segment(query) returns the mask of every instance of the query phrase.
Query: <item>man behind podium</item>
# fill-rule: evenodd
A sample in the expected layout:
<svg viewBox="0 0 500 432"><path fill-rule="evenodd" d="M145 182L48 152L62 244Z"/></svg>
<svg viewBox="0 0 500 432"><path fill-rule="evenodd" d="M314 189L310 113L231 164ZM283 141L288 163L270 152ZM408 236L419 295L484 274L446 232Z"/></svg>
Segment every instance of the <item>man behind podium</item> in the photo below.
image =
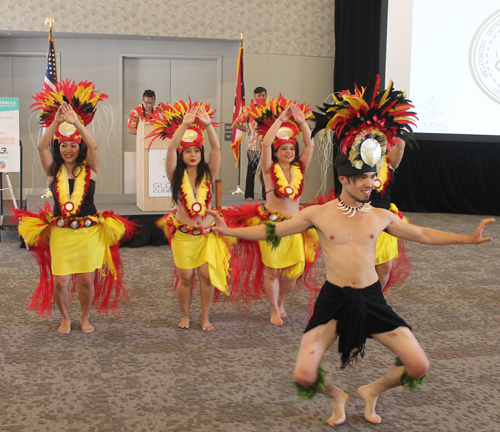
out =
<svg viewBox="0 0 500 432"><path fill-rule="evenodd" d="M156 98L155 92L149 89L144 91L141 104L131 110L129 115L129 119L127 125L127 130L129 134L137 135L137 127L139 121L145 121L146 115L153 114L161 111L161 107L155 104Z"/></svg>

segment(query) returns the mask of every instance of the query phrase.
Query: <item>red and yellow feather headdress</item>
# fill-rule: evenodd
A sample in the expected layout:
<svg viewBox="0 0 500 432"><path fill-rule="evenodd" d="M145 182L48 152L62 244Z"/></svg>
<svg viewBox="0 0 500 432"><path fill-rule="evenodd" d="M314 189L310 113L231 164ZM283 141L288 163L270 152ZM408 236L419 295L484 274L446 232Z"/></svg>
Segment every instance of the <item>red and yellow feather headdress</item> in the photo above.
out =
<svg viewBox="0 0 500 432"><path fill-rule="evenodd" d="M152 143L159 138L163 139L172 138L175 132L183 122L183 119L187 111L193 106L198 106L203 108L209 115L212 120L216 109L210 109L210 103L204 104L198 101L192 102L190 97L189 103L182 101L176 101L174 105L159 103L163 111L159 113L147 116L147 121L157 128L148 134L147 138L154 137L149 146L150 149ZM178 151L180 153L187 147L194 145L201 149L204 141L203 132L206 127L197 116L195 120L187 129L182 138ZM219 125L215 123L211 123L215 126Z"/></svg>
<svg viewBox="0 0 500 432"><path fill-rule="evenodd" d="M77 84L74 80L67 79L57 83L55 91L50 90L39 93L32 97L37 101L30 106L35 112L38 108L41 112L38 116L42 127L50 127L60 106L64 102L70 104L81 122L85 126L91 123L94 117L98 102L108 98L107 94L97 92L94 84L88 81L82 81ZM64 122L59 127L53 138L62 141L68 140L81 143L81 137L74 126Z"/></svg>
<svg viewBox="0 0 500 432"><path fill-rule="evenodd" d="M312 111L309 105L304 104L299 104L295 101L285 98L280 94L278 97L264 101L260 99L253 100L248 109L249 115L255 120L258 125L258 131L260 135L265 135L269 129L274 123L285 109L290 105L295 105L304 113L306 120L312 116ZM272 144L275 151L282 145L289 142L296 145L296 140L300 130L296 122L292 120L288 120L287 122L283 123L278 131L275 139Z"/></svg>

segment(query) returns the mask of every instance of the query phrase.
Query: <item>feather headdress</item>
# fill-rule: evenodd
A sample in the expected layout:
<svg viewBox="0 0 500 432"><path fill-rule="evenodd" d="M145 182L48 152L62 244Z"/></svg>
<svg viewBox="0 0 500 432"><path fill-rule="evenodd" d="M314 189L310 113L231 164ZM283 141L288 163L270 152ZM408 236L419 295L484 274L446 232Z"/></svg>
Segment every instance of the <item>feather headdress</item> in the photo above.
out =
<svg viewBox="0 0 500 432"><path fill-rule="evenodd" d="M384 162L382 156L393 147L396 138L401 138L410 145L414 143L411 126L415 126L416 113L411 111L415 107L406 97L404 92L395 90L391 81L387 89L380 91L380 78L377 74L376 78L368 87L359 89L356 85L354 94L345 91L332 95L333 103L325 103L319 108L319 112L315 111L313 120L316 125L313 130L312 136L324 129L323 137L328 129L334 131L334 140L339 146L341 152L349 156L352 165L357 171L365 167L365 172L369 170L366 165L375 169Z"/></svg>
<svg viewBox="0 0 500 432"><path fill-rule="evenodd" d="M290 105L295 105L304 113L306 120L312 116L312 110L309 105L304 104L299 104L292 100L284 97L280 94L278 97L264 101L260 99L253 101L248 108L249 114L256 122L258 126L258 131L260 135L265 135L269 129L284 110ZM273 149L275 150L284 144L290 142L296 145L296 140L300 130L296 122L292 120L283 123L278 131L275 139L273 142Z"/></svg>
<svg viewBox="0 0 500 432"><path fill-rule="evenodd" d="M204 104L198 101L192 102L190 97L189 103L182 101L176 101L174 105L159 103L163 111L159 113L147 116L147 121L151 123L156 128L148 134L146 138L153 138L149 146L158 138L164 139L168 138L171 139L176 131L183 122L184 117L187 111L193 106L198 106L202 108L207 112L212 120L217 109L210 109L210 103ZM182 138L178 150L180 154L186 147L194 145L201 149L204 141L203 132L206 127L197 116L195 121L188 127ZM219 125L215 123L211 123L215 126Z"/></svg>
<svg viewBox="0 0 500 432"><path fill-rule="evenodd" d="M108 98L107 94L97 92L94 84L88 81L82 81L77 84L74 80L67 79L57 83L55 91L50 90L38 93L33 98L37 101L30 106L35 112L38 108L41 112L38 116L42 127L50 127L61 104L65 102L71 105L78 117L81 123L85 126L91 123L94 117L98 102ZM81 143L81 137L74 126L64 122L59 127L53 138L60 141L69 140Z"/></svg>

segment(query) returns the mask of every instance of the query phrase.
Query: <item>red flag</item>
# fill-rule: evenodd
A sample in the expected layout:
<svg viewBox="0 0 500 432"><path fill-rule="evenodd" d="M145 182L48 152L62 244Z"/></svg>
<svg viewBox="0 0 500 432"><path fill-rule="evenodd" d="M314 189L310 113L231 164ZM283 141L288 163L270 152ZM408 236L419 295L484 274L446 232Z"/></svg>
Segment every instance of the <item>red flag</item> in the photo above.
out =
<svg viewBox="0 0 500 432"><path fill-rule="evenodd" d="M45 76L44 81L43 91L56 91L56 85L58 81L56 60L55 45L52 30L53 20L49 29L49 33L48 44L49 42L47 57L47 63Z"/></svg>
<svg viewBox="0 0 500 432"><path fill-rule="evenodd" d="M237 71L237 79L235 99L234 107L233 112L233 123L241 114L245 105L245 94L243 74L243 53L244 55L243 39L241 39L241 44L239 49ZM236 161L236 167L238 167L239 160L240 146L242 139L242 133L239 129L235 128L233 129L232 142L231 147L234 153Z"/></svg>

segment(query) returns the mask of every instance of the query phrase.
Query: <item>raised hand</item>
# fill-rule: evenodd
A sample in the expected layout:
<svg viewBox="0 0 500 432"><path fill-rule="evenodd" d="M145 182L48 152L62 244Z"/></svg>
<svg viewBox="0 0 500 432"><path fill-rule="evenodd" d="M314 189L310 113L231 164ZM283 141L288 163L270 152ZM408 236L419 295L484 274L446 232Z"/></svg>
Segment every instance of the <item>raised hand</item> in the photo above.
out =
<svg viewBox="0 0 500 432"><path fill-rule="evenodd" d="M54 121L55 121L58 123L62 123L65 121L64 112L63 114L64 106L66 105L65 101L64 103L60 105L55 115Z"/></svg>
<svg viewBox="0 0 500 432"><path fill-rule="evenodd" d="M302 123L305 121L305 116L298 106L294 105L290 105L289 108L295 122L300 125Z"/></svg>
<svg viewBox="0 0 500 432"><path fill-rule="evenodd" d="M291 105L290 105L280 114L279 119L283 122L285 122L291 119L292 117Z"/></svg>
<svg viewBox="0 0 500 432"><path fill-rule="evenodd" d="M198 113L197 115L201 122L206 126L210 125L211 124L211 120L210 116L206 111L202 104L200 107L199 105Z"/></svg>
<svg viewBox="0 0 500 432"><path fill-rule="evenodd" d="M191 125L195 120L197 116L199 111L199 107L194 105L187 110L187 111L184 116L183 120L183 124L186 125Z"/></svg>
<svg viewBox="0 0 500 432"><path fill-rule="evenodd" d="M482 233L486 225L493 223L495 220L494 218L491 218L487 219L483 219L475 230L470 237L471 237L471 244L480 244L486 242L491 241L494 239L491 237L487 237L483 238Z"/></svg>
<svg viewBox="0 0 500 432"><path fill-rule="evenodd" d="M79 120L77 115L74 111L72 107L72 106L65 102L60 106L60 107L58 111L61 110L63 121L65 121L68 123L75 125Z"/></svg>

